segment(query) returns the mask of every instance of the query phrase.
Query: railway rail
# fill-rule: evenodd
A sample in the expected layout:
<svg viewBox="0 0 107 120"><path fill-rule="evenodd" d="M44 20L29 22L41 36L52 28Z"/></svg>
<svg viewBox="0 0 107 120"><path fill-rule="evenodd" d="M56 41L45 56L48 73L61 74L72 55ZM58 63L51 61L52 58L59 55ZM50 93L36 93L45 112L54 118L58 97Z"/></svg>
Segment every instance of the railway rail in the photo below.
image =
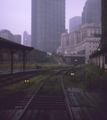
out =
<svg viewBox="0 0 107 120"><path fill-rule="evenodd" d="M79 74L85 69L77 68L72 68L72 69L60 71L56 72L54 71L49 72L50 75L53 72L53 74L48 77L44 80L41 80L41 81L38 86L35 86L38 88L36 92L31 92L24 97L14 108L8 109L0 110L0 119L3 120L87 120L99 120L104 119L102 120L107 120L107 99L106 94L98 91L90 91L83 88L79 88L71 87L70 85L70 81L72 85L72 83L77 83L75 82L79 79L76 79L77 72ZM75 73L75 75L71 77L71 73Z"/></svg>
<svg viewBox="0 0 107 120"><path fill-rule="evenodd" d="M61 85L61 78L60 80L56 79L58 78L56 77L52 79L52 77L56 76L62 73L64 71L57 72L51 75L46 79L44 81L41 85L37 92L36 92L24 108L23 110L17 119L18 120L25 120L30 119L30 120L34 119L41 120L39 119L46 120L44 119L50 120L54 118L55 120L59 119L63 120L72 118L73 117L72 115L69 108L67 110L67 107L69 107L69 102L68 101L66 96L65 98L66 91L64 94L64 86L60 87L62 86ZM51 86L55 86L54 85L58 87L56 88L60 88L58 91L56 90L53 89L55 88ZM23 103L21 105L25 105L23 104L26 102L22 101ZM63 85L63 77L62 78L62 85ZM20 106L20 104L18 105ZM70 115L69 113L70 113L71 113ZM63 87L63 90L62 88Z"/></svg>
<svg viewBox="0 0 107 120"><path fill-rule="evenodd" d="M38 89L35 93L30 93L22 100L16 105L14 109L7 112L7 114L5 111L6 116L1 115L4 114L1 112L0 111L0 116L3 120L5 117L5 120L36 120L68 120L72 119L73 120L73 115L71 111L69 102L63 82L64 75L69 71L67 70L60 70L62 71L58 71L49 76L43 81Z"/></svg>
<svg viewBox="0 0 107 120"><path fill-rule="evenodd" d="M38 75L44 73L42 72L46 72L43 70L38 70L40 71L35 71L21 72L12 74L4 75L0 75L0 87L2 87L12 84L19 82L27 78L29 79L30 78Z"/></svg>
<svg viewBox="0 0 107 120"><path fill-rule="evenodd" d="M2 87L12 84L19 82L25 79L26 78L30 78L38 75L48 71L50 70L59 69L55 67L50 68L45 70L31 70L24 72L20 72L5 74L1 74L0 77L0 87ZM63 67L62 67L63 69L65 68Z"/></svg>

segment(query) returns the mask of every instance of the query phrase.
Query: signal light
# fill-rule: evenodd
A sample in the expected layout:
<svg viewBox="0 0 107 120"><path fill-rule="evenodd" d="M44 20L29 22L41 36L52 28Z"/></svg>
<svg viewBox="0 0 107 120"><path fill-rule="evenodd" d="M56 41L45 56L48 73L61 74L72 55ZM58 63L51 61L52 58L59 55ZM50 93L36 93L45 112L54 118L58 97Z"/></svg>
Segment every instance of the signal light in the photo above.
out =
<svg viewBox="0 0 107 120"><path fill-rule="evenodd" d="M71 73L72 77L74 74L75 73Z"/></svg>
<svg viewBox="0 0 107 120"><path fill-rule="evenodd" d="M29 79L25 79L24 82L25 83L30 83L30 80Z"/></svg>

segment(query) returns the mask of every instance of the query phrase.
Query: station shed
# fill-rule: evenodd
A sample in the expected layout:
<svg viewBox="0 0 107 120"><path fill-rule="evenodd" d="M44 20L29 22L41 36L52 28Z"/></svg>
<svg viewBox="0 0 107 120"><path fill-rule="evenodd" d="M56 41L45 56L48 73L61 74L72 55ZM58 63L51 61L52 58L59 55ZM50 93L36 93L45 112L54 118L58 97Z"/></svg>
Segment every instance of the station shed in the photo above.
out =
<svg viewBox="0 0 107 120"><path fill-rule="evenodd" d="M103 45L103 47L102 47L96 51L92 54L90 56L90 63L100 67L101 68L107 70L107 45Z"/></svg>
<svg viewBox="0 0 107 120"><path fill-rule="evenodd" d="M21 51L23 56L23 71L25 71L25 57L29 51L33 50L35 48L31 47L25 46L14 42L1 37L0 38L0 51L3 47L3 49L9 50L9 51L11 55L11 71L13 74L13 54L17 52L17 51Z"/></svg>

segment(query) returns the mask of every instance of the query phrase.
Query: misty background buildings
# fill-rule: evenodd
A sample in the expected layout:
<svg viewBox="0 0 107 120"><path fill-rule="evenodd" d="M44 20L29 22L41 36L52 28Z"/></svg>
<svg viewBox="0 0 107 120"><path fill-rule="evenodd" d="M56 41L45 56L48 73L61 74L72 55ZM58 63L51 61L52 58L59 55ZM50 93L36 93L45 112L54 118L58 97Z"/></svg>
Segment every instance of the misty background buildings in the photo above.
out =
<svg viewBox="0 0 107 120"><path fill-rule="evenodd" d="M71 56L75 56L76 53L76 56L80 56L80 55L85 57L85 63L88 63L89 61L89 56L97 50L99 46L101 38L102 31L101 30L101 0L87 0L83 9L82 16L83 17L77 16L76 16L70 19L69 22L69 33L63 33L61 36L61 46L58 47L57 52L57 53L59 52L64 55L69 57ZM71 63L73 61L69 58L68 58L69 63Z"/></svg>
<svg viewBox="0 0 107 120"><path fill-rule="evenodd" d="M0 31L0 37L4 38L17 43L21 44L21 35L14 35L8 30L4 29Z"/></svg>
<svg viewBox="0 0 107 120"><path fill-rule="evenodd" d="M61 40L62 42L61 35L63 33L67 33L67 30L65 30L65 15L66 17L65 8L65 2L68 2L64 0L59 1L55 0L43 0L45 1L39 0L32 0L31 9L32 16L31 21L32 19L31 26L32 31L31 35L32 37L27 33L27 31L24 32L23 37L20 38L24 39L20 42L18 43L21 43L25 45L34 47L34 48L48 52L56 51L59 46L61 46ZM69 21L69 33L74 29L78 29L80 32L81 30L81 25L94 23L99 24L101 23L101 0L87 0L84 6L83 11L81 11L81 16L76 16L72 17ZM17 36L13 37L7 37L7 39L14 41L18 41L19 37ZM78 43L79 41L80 37L77 31L78 36ZM7 33L11 35L13 33L9 32ZM71 43L72 45L74 44L72 43ZM71 52L73 52L72 49ZM84 33L85 35L85 30ZM68 22L67 20L66 22ZM7 31L9 31L8 29ZM5 36L4 38L6 38ZM30 39L32 38L32 40ZM2 33L2 30L1 31Z"/></svg>
<svg viewBox="0 0 107 120"><path fill-rule="evenodd" d="M81 27L81 29L75 29L70 31L72 32L68 33L63 33L61 36L61 46L59 46L58 50L57 48L57 53L59 52L65 56L67 55L68 56L84 56L85 58L85 63L88 63L89 59L89 55L93 53L95 51L96 51L100 43L101 35L101 24L83 24Z"/></svg>
<svg viewBox="0 0 107 120"><path fill-rule="evenodd" d="M91 23L99 23L97 24L101 23L101 0L87 0L83 9L82 16L82 24Z"/></svg>
<svg viewBox="0 0 107 120"><path fill-rule="evenodd" d="M30 46L31 46L31 35L29 35L27 31L24 31L23 34L23 45Z"/></svg>
<svg viewBox="0 0 107 120"><path fill-rule="evenodd" d="M74 17L69 20L69 32L73 29L77 29L75 28L79 29L82 23L82 19L81 16L76 16Z"/></svg>

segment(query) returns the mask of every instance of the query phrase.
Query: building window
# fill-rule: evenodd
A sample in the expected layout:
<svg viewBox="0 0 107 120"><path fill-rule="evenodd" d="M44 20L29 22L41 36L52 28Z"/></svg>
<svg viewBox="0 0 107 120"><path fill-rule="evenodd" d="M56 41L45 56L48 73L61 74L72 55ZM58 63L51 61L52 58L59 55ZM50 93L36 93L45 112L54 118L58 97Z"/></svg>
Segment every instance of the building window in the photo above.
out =
<svg viewBox="0 0 107 120"><path fill-rule="evenodd" d="M69 40L67 40L66 43L67 46L69 46Z"/></svg>
<svg viewBox="0 0 107 120"><path fill-rule="evenodd" d="M98 30L98 34L100 34L100 30Z"/></svg>

